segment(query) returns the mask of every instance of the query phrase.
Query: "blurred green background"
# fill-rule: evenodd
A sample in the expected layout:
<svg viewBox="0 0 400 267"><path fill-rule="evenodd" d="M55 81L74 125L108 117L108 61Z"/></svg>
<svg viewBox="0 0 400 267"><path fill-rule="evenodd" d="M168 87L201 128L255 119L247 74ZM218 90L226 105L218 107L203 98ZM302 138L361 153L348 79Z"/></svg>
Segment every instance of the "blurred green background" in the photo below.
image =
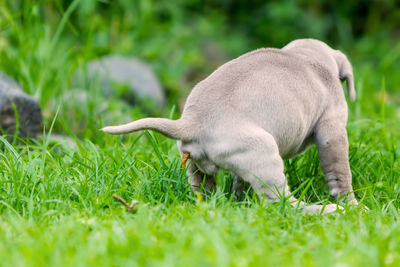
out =
<svg viewBox="0 0 400 267"><path fill-rule="evenodd" d="M0 135L0 266L178 266L299 266L400 266L400 261L400 178L400 42L400 2L395 0L309 1L244 1L222 0L215 1L151 0L54 0L0 0L0 71L14 78L26 92L39 101L44 117L45 138L10 143ZM280 47L297 38L317 38L346 53L353 65L357 97L356 102L349 102L349 118L347 127L349 139L349 155L355 193L359 201L371 209L364 213L361 207L346 207L346 213L339 216L310 216L282 202L265 206L249 193L243 201L233 201L230 173L221 171L217 176L218 192L204 200L191 194L185 171L181 166L175 141L150 132L115 137L101 133L98 129L107 122L115 124L152 115L177 118L183 102L193 86L222 64L244 53L260 47ZM138 100L133 107L119 93L126 89L117 87L115 97L105 97L94 80L88 79L77 89L74 83L75 76L85 63L110 54L142 59L151 66L163 87L168 103L163 107ZM307 185L308 191L302 189L295 194L308 202L326 203L329 197L319 162L316 148L312 147L300 156L285 162L285 173L292 189ZM139 199L138 213L132 214L112 198L113 194L119 194L127 200ZM51 140L55 133L73 140L65 146ZM79 100L80 91L85 92L88 97Z"/></svg>
<svg viewBox="0 0 400 267"><path fill-rule="evenodd" d="M398 41L400 33L400 2L392 0L370 1L359 0L351 1L261 1L257 0L239 1L228 0L208 1L117 0L113 1L98 0L72 1L57 0L47 1L0 0L0 70L17 80L25 91L38 99L43 110L46 127L53 118L59 106L61 110L56 126L56 131L70 132L90 138L94 137L102 116L96 103L88 103L84 108L80 107L72 112L70 106L64 107L60 94L71 89L72 77L81 64L107 54L118 54L140 58L150 63L159 78L168 97L167 109L153 111L155 115L166 116L174 104L177 110L193 86L223 63L244 53L260 47L280 47L297 38L317 38L346 53L353 64L360 106L354 116L382 119L382 117L399 119L400 89L400 45ZM122 110L136 117L148 114L139 107L133 109L113 98L107 107L107 111ZM96 94L89 81L86 89L94 94L89 101L102 101ZM383 115L381 108L383 100L386 107Z"/></svg>

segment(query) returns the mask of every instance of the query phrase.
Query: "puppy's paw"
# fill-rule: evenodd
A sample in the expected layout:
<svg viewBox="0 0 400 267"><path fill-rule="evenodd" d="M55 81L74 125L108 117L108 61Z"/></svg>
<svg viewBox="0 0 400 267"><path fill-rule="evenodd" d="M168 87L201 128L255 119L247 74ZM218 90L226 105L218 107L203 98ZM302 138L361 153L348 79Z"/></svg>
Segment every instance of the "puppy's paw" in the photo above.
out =
<svg viewBox="0 0 400 267"><path fill-rule="evenodd" d="M352 199L348 201L347 204L351 209L356 209L360 211L361 213L368 212L370 210L365 204L359 203L356 199Z"/></svg>
<svg viewBox="0 0 400 267"><path fill-rule="evenodd" d="M331 213L337 211L343 211L344 209L344 208L335 204L328 204L324 207L323 205L320 211L321 214Z"/></svg>
<svg viewBox="0 0 400 267"><path fill-rule="evenodd" d="M340 211L344 210L343 207L339 206L335 204L329 204L325 205L314 205L306 206L305 209L308 212L315 214L324 214L331 213L336 211Z"/></svg>
<svg viewBox="0 0 400 267"><path fill-rule="evenodd" d="M351 198L353 199L349 199L347 202L347 205L354 206L358 206L359 205L358 201L354 198Z"/></svg>

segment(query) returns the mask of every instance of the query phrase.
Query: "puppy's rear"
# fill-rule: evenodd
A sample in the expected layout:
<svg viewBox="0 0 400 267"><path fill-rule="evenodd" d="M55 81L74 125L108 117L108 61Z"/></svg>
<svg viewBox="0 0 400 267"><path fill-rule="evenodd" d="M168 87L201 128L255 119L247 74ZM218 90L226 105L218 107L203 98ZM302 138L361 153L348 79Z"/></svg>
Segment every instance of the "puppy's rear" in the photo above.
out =
<svg viewBox="0 0 400 267"><path fill-rule="evenodd" d="M295 41L280 49L260 49L246 54L223 65L204 80L195 86L187 100L181 118L177 120L158 118L146 118L123 125L105 127L102 131L113 134L122 134L145 129L155 130L171 138L179 140L178 145L183 157L182 162L184 166L190 155L191 163L187 169L194 192L200 189L203 184L210 190L215 184L215 174L220 167L230 170L238 178L249 183L261 198L277 201L281 195L290 196L289 201L294 205L306 205L291 195L285 177L283 159L292 157L301 152L312 142L316 142L323 171L332 196L337 198L345 196L353 203L357 203L352 192L350 168L348 158L348 145L346 129L347 115L347 105L340 80L346 80L349 98L354 100L355 94L352 68L345 55L316 40L304 39ZM312 212L330 212L337 209L336 204L330 204L325 207L321 205L312 205L305 208Z"/></svg>

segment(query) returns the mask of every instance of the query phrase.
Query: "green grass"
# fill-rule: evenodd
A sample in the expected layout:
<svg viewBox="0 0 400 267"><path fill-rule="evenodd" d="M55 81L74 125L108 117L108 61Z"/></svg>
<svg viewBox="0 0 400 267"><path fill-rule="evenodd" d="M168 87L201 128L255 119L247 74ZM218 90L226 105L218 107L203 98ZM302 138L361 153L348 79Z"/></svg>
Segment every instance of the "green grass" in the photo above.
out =
<svg viewBox="0 0 400 267"><path fill-rule="evenodd" d="M386 56L386 47L378 52L383 60L370 61L366 55L370 44L364 39L355 44L352 51L358 98L355 103L349 103L349 120L348 127L350 160L356 197L371 210L364 212L360 207L345 207L345 213L329 215L309 215L284 203L263 203L250 193L240 201L232 199L230 174L223 171L218 174L218 191L204 200L192 194L174 141L155 133L145 132L122 136L109 136L99 131L105 121L122 122L130 117L137 118L146 116L139 107L131 108L120 99L105 99L94 81L86 81L83 86L89 96L83 104L65 100L61 95L70 89L74 72L84 62L100 55L115 52L143 57L152 63L169 94L169 109L159 112L165 117L177 118L178 114L174 111L182 91L189 88L190 83L178 81L191 65L196 73L208 73L213 67L201 54L202 39L212 38L232 56L250 50L243 33L226 37L223 20L212 14L205 18L193 16L191 23L185 25L182 10L165 2L159 5L152 1L144 1L137 8L133 1L120 1L107 12L104 8L89 19L88 15L96 4L92 1L72 1L80 4L62 5L62 1L39 3L27 1L4 3L0 0L0 68L20 82L24 89L39 100L44 113L44 137L34 140L0 137L0 266L305 266L399 266L400 262L400 157L399 92L396 83L399 77L398 68L391 66L392 59L400 56L398 45ZM292 191L314 179L306 193L301 190L295 194L310 203L330 201L314 146L303 154L285 162L285 172ZM118 202L113 199L113 194L140 201L134 213L130 213ZM53 133L67 134L75 141L75 148L50 139ZM171 16L167 24L161 16Z"/></svg>
<svg viewBox="0 0 400 267"><path fill-rule="evenodd" d="M396 266L400 263L400 237L399 198L400 190L397 151L388 149L375 138L381 130L375 125L362 126L350 123L350 153L354 185L357 197L371 209L365 213L359 208L346 207L346 214L310 216L289 206L269 203L266 208L249 194L243 201L233 201L229 191L230 175L224 172L219 174L218 179L220 187L216 194L202 201L191 194L174 142L159 135L134 134L126 138L110 136L99 133L101 142L95 144L89 140L77 141L78 150L74 150L42 139L33 144L11 146L4 138L0 139L2 146L0 165L1 184L0 189L0 210L1 214L0 251L1 265L8 266L17 264L30 266L57 265L97 265L101 266L146 265L196 266L215 265L223 266L286 265L335 266L339 265L378 266L386 264ZM286 172L293 188L313 176L315 180L305 196L308 201L325 201L328 196L314 148L287 163ZM128 200L137 199L139 203L135 214L128 213L123 206L111 196L116 193ZM361 136L357 137L353 131L360 128ZM389 145L397 145L389 140Z"/></svg>

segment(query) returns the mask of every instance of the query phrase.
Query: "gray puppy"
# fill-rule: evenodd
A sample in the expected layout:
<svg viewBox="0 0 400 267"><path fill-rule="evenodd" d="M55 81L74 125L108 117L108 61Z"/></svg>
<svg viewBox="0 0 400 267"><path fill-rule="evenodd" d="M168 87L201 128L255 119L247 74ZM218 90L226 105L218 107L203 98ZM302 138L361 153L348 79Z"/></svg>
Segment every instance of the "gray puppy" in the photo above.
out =
<svg viewBox="0 0 400 267"><path fill-rule="evenodd" d="M293 157L303 151L313 142L317 145L321 165L332 197L344 197L353 204L357 204L352 191L351 174L348 157L348 141L346 129L348 110L341 82L346 79L349 98L354 101L355 95L352 67L346 56L338 50L334 50L321 41L310 39L302 39L293 41L281 49L263 48L248 53L223 65L194 87L186 102L181 118L176 121L162 118L146 118L123 125L104 127L102 131L113 134L122 134L145 129L155 130L171 138L177 139L184 166L188 157L192 161L187 170L193 190L197 191L202 185L209 190L215 186L215 175L219 168L230 170L238 180L242 180L250 184L260 198L278 201L282 195L286 196L290 195L285 176L283 160ZM292 196L288 200L294 205L299 205L312 212L330 212L337 209L337 205L306 205ZM236 189L240 192L240 182L235 182Z"/></svg>

